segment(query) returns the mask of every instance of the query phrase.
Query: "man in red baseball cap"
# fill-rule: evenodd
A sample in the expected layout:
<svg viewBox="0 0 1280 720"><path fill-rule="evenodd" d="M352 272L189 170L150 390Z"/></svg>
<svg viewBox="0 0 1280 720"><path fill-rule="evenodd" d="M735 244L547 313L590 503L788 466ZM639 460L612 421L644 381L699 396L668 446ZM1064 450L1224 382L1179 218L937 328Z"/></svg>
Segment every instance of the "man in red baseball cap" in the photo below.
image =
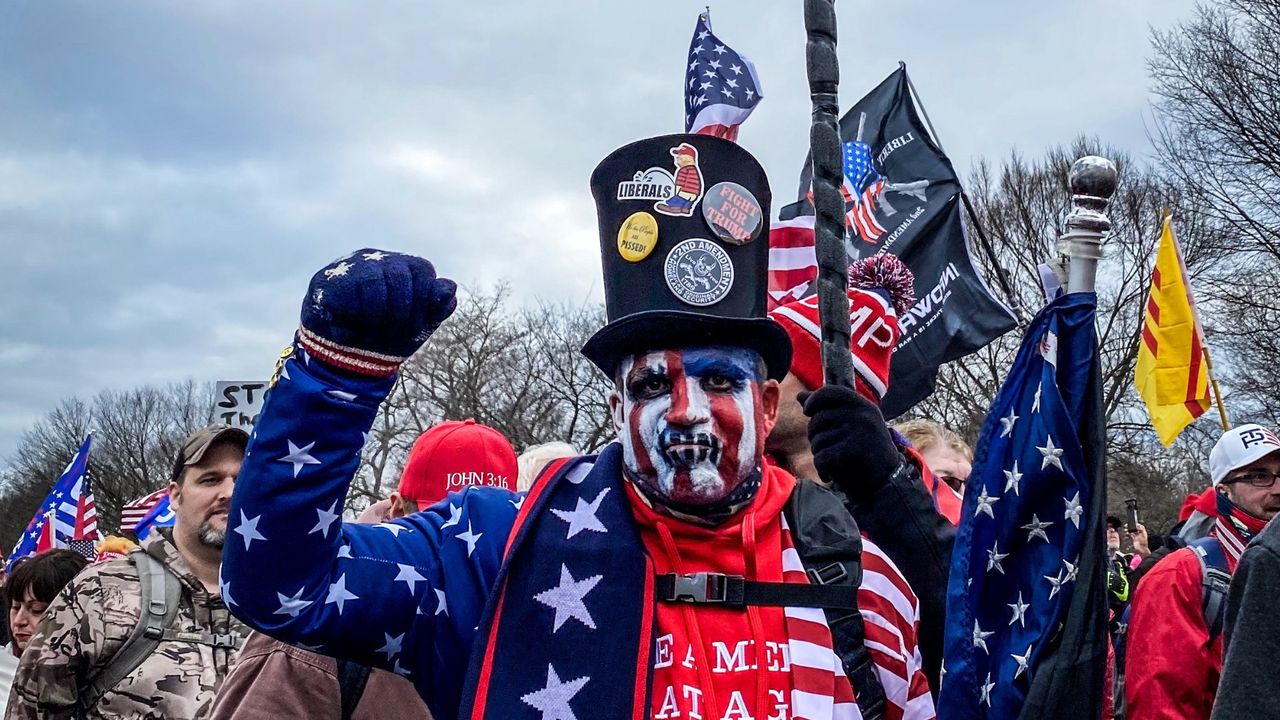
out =
<svg viewBox="0 0 1280 720"><path fill-rule="evenodd" d="M406 462L397 490L391 494L392 506L399 509L399 515L406 515L421 511L443 499L450 493L474 485L514 490L518 473L517 457L508 439L499 431L470 419L460 421L445 421L425 431L415 442Z"/></svg>

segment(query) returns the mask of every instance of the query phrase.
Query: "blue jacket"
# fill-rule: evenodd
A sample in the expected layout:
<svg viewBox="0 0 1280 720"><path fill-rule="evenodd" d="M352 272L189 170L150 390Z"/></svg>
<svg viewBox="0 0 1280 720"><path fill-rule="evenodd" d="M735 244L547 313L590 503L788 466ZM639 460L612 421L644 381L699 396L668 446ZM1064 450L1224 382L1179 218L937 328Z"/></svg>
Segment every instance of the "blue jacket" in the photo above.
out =
<svg viewBox="0 0 1280 720"><path fill-rule="evenodd" d="M252 436L233 497L221 573L222 595L234 613L252 627L303 647L399 673L415 683L436 718L456 717L472 643L500 566L522 496L496 488L469 489L453 494L427 511L380 525L343 524L341 516L349 482L356 473L366 432L394 380L340 375L301 354L287 361L277 385L271 390Z"/></svg>

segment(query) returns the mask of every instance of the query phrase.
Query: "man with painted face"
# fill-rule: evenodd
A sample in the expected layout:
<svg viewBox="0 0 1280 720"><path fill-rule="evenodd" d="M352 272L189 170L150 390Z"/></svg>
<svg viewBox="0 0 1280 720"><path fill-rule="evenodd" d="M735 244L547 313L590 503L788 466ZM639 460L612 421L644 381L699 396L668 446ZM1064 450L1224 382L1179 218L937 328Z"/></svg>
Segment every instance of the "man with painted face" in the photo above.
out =
<svg viewBox="0 0 1280 720"><path fill-rule="evenodd" d="M363 439L400 366L453 311L455 286L420 258L370 249L336 260L315 275L305 298L294 350L268 395L234 497L222 577L228 605L251 626L292 643L401 674L413 682L436 718L755 718L934 717L927 687L901 679L914 654L916 602L907 596L893 631L903 640L872 658L862 637L860 535L838 496L763 460L764 441L776 421L779 382L789 367L790 343L782 328L764 315L770 193L760 164L736 144L709 136L677 135L638 141L615 151L596 168L591 183L599 215L608 322L582 350L617 386L609 402L619 439L595 455L551 463L525 498L499 488L470 487L415 515L370 526L343 523L337 513L359 461ZM677 213L669 204L679 185L666 168L675 150L694 159L702 192Z"/></svg>

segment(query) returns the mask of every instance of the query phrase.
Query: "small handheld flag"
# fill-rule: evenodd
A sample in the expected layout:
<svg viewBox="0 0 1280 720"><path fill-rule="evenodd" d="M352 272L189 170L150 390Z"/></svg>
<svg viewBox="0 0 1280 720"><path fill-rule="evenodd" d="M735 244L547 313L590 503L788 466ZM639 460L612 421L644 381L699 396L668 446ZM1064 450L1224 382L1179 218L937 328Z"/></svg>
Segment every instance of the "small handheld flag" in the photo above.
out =
<svg viewBox="0 0 1280 720"><path fill-rule="evenodd" d="M709 13L703 12L699 17L690 47L685 89L685 132L710 135L736 141L739 126L746 120L762 98L760 84L754 65L746 58L718 39L711 31Z"/></svg>

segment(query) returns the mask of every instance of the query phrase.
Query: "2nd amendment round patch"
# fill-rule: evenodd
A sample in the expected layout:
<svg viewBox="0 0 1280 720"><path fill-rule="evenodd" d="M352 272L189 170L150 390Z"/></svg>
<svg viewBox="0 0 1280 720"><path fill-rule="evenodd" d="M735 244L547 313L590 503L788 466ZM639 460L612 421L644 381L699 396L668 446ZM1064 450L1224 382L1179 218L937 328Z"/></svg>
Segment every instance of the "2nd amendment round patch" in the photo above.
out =
<svg viewBox="0 0 1280 720"><path fill-rule="evenodd" d="M617 240L618 253L628 262L639 262L647 258L656 246L658 241L658 225L655 217L648 212L640 211L632 214L626 219L618 231Z"/></svg>

